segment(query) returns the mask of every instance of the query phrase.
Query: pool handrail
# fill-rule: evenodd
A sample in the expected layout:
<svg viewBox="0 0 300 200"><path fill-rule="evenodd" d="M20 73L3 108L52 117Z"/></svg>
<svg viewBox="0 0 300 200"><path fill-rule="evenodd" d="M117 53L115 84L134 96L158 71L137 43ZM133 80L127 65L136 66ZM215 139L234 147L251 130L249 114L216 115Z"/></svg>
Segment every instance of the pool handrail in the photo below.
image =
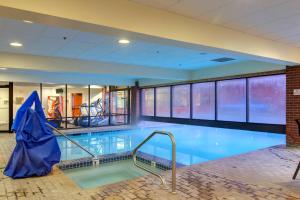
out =
<svg viewBox="0 0 300 200"><path fill-rule="evenodd" d="M163 177L159 174L138 164L136 160L136 154L139 148L145 144L148 141L155 135L157 134L166 135L169 137L172 143L172 193L176 193L176 144L174 136L172 133L164 131L158 131L156 130L140 143L132 152L133 162L135 166L144 170L160 178L161 181L163 185L166 185L166 183Z"/></svg>
<svg viewBox="0 0 300 200"><path fill-rule="evenodd" d="M98 159L96 155L92 153L81 145L69 137L65 134L54 127L48 123L46 123L47 126L56 132L64 137L72 143L80 148L87 153L93 157L93 163L94 165L98 163Z"/></svg>

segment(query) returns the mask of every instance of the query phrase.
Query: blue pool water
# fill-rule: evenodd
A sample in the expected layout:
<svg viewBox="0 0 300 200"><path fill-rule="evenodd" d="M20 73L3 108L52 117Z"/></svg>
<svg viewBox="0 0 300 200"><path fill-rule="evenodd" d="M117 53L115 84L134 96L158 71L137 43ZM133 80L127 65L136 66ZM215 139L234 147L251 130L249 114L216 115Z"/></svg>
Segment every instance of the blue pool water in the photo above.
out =
<svg viewBox="0 0 300 200"><path fill-rule="evenodd" d="M125 152L132 150L134 147L155 130L160 130L169 131L174 134L177 145L177 162L187 165L199 163L240 154L280 144L285 144L285 135L262 132L249 131L207 127L186 125L168 124L163 124L161 122L159 126L151 127L143 127L142 124L139 128L132 130L114 131L110 132L92 133L70 136L72 138L95 154L100 155ZM171 144L167 136L157 135L153 138L141 148L141 151L149 154L158 156L167 159L171 160ZM85 157L89 156L77 147L62 137L58 137L59 146L60 146L62 154L62 160L68 160Z"/></svg>

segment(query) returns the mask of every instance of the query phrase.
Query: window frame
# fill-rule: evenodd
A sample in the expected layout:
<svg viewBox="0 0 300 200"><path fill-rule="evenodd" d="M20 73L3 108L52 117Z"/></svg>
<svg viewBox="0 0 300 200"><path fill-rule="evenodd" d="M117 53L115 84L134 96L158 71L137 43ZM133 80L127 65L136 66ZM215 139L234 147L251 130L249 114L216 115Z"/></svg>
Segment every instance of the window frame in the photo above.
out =
<svg viewBox="0 0 300 200"><path fill-rule="evenodd" d="M236 76L216 78L201 80L189 82L168 84L164 84L157 86L148 86L140 87L140 90L145 89L153 88L154 90L159 87L171 87L170 102L171 102L170 107L171 116L170 117L148 116L144 116L140 111L140 120L148 120L152 121L173 123L186 124L216 127L238 129L249 130L253 130L277 133L284 133L286 125L284 124L278 124L254 123L249 121L249 81L248 79L256 77L260 77L278 75L282 75L286 76L285 70L278 70L274 71L266 72ZM245 115L246 121L242 122L230 121L222 121L217 119L218 115L218 111L217 100L218 96L217 87L217 82L227 80L234 80L236 79L245 79L246 85L246 110ZM193 91L193 84L202 83L206 83L209 82L214 82L215 96L215 119L194 119L193 116L193 97L192 99ZM190 118L177 118L173 116L173 87L180 85L190 85ZM142 106L142 100L140 102L140 109ZM154 100L154 107L156 104L156 100ZM141 91L140 93L140 100L141 100Z"/></svg>

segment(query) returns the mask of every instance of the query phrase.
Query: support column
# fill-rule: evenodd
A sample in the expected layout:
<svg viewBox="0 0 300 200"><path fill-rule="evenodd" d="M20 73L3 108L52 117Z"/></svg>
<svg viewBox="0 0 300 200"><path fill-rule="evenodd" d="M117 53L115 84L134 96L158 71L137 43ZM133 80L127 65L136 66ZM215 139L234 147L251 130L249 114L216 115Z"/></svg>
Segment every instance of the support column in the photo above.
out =
<svg viewBox="0 0 300 200"><path fill-rule="evenodd" d="M140 94L139 96L139 84L140 83L136 82L134 87L131 87L131 109L130 113L131 117L130 116L131 120L131 124L134 125L136 125L138 123L139 119L139 107L140 103L139 98Z"/></svg>
<svg viewBox="0 0 300 200"><path fill-rule="evenodd" d="M300 135L297 122L296 121L297 119L300 120L300 66L294 66L292 67L287 67L286 70L286 133L287 145L295 145L300 146Z"/></svg>
<svg viewBox="0 0 300 200"><path fill-rule="evenodd" d="M11 130L13 122L13 84L11 81L9 84L9 132L12 133L12 130Z"/></svg>

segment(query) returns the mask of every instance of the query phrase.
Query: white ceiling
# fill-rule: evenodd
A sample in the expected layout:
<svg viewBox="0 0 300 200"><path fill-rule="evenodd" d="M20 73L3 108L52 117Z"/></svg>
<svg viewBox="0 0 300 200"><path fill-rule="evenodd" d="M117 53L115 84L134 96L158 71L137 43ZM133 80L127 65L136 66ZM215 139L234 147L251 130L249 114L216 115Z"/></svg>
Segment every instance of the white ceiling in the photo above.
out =
<svg viewBox="0 0 300 200"><path fill-rule="evenodd" d="M300 48L300 0L130 0L135 2L166 10L190 17L206 21L210 23L216 24L244 32L261 37L289 44Z"/></svg>
<svg viewBox="0 0 300 200"><path fill-rule="evenodd" d="M35 23L31 24L9 19L0 18L0 52L19 53L37 55L80 59L87 60L101 61L153 67L159 67L190 70L204 67L220 65L224 63L216 63L210 60L222 57L232 57L231 55L210 52L182 47L167 45L130 38L131 42L129 45L121 45L117 43L120 38L115 36L103 35L85 32L80 32L76 30L64 29ZM234 55L235 61L226 62L224 64L240 62L247 59L242 56ZM9 46L9 43L14 41L21 42L24 46L18 48ZM67 37L66 41L62 37Z"/></svg>

